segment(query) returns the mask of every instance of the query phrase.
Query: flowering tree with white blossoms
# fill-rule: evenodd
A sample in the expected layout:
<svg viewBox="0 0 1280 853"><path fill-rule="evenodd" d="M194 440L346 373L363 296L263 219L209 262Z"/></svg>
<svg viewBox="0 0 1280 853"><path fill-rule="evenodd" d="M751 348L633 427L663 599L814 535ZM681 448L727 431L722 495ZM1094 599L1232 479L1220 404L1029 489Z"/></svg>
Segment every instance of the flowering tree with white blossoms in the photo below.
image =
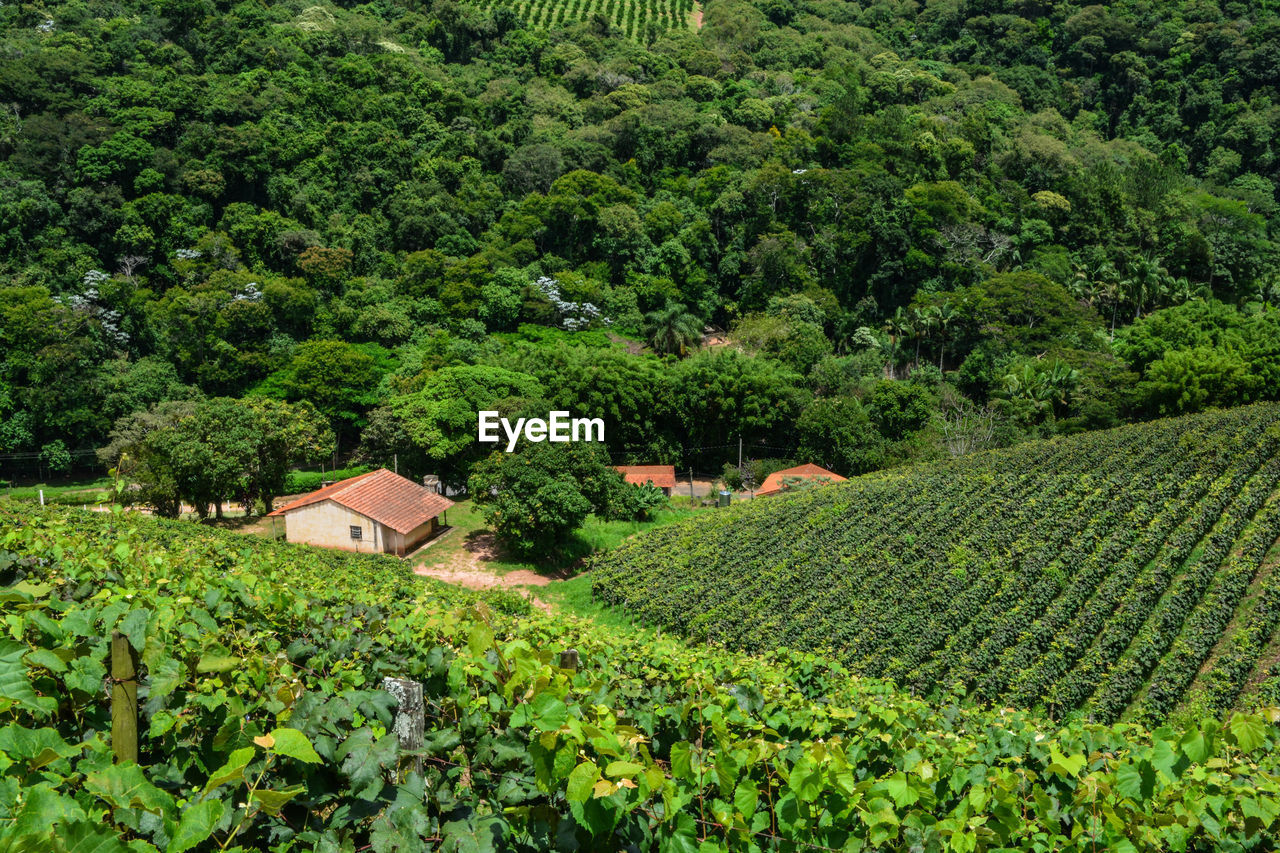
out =
<svg viewBox="0 0 1280 853"><path fill-rule="evenodd" d="M597 321L606 326L611 325L612 320L604 316L599 308L590 302L573 302L562 299L559 282L555 279L543 275L534 282L535 286L554 306L559 316L562 327L571 332L587 328Z"/></svg>

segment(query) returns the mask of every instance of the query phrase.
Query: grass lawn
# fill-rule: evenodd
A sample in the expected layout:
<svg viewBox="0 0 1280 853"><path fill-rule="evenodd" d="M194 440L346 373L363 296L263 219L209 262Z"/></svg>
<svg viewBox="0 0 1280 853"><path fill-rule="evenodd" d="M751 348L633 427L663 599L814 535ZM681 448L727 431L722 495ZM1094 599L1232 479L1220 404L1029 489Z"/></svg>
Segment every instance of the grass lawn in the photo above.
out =
<svg viewBox="0 0 1280 853"><path fill-rule="evenodd" d="M95 479L60 485L38 484L30 486L15 487L7 483L0 487L0 495L18 500L39 502L42 489L47 502L57 501L61 503L95 503L109 493L113 485L112 478L104 476Z"/></svg>
<svg viewBox="0 0 1280 853"><path fill-rule="evenodd" d="M462 500L449 509L446 518L449 529L436 540L413 555L412 562L425 565L450 564L471 560L479 553L483 568L500 575L516 570L527 570L558 577L577 571L589 555L612 549L634 533L675 522L703 509L676 508L660 510L650 522L611 521L589 516L580 529L556 552L539 559L510 554L492 541L492 534L485 524L482 513L471 500Z"/></svg>
<svg viewBox="0 0 1280 853"><path fill-rule="evenodd" d="M603 604L592 599L590 573L583 573L563 581L554 582L538 590L538 596L558 610L589 619L603 627L621 631L637 632L646 636L655 636L661 632L646 625L624 608Z"/></svg>
<svg viewBox="0 0 1280 853"><path fill-rule="evenodd" d="M592 600L590 574L580 572L588 556L612 549L634 534L686 518L696 513L714 510L678 506L660 511L652 520L644 522L609 521L591 515L560 551L541 560L524 559L507 553L495 543L481 513L469 499L453 505L446 514L450 530L411 558L414 564L455 568L466 566L501 576L517 571L532 572L553 578L549 583L535 587L538 599L562 611L591 620L607 628L638 632L648 635L655 633L622 608L606 606Z"/></svg>
<svg viewBox="0 0 1280 853"><path fill-rule="evenodd" d="M205 525L275 540L284 538L284 523L282 518L268 518L263 515L245 516L243 511L225 511L221 519L211 517L203 521ZM193 516L187 515L190 520L198 520Z"/></svg>

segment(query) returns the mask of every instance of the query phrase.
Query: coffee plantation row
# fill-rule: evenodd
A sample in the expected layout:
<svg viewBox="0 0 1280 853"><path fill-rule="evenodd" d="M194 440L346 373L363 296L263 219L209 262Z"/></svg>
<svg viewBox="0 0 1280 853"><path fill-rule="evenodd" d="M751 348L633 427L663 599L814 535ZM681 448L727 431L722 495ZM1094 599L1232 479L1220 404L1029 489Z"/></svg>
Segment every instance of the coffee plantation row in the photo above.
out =
<svg viewBox="0 0 1280 853"><path fill-rule="evenodd" d="M340 555L136 516L0 504L0 577L4 624L0 651L0 849L70 851L307 850L337 851L632 850L1144 850L1273 849L1280 840L1280 712L1267 708L1175 729L1075 722L1060 726L1024 711L976 709L951 696L932 706L813 654L779 653L747 657L629 632L620 636L588 621L531 613L526 601L510 595L480 597L421 581L393 558ZM113 761L106 662L112 633L125 636L141 662L139 763ZM387 675L423 683L427 731L418 772L392 732L394 700L378 687ZM569 645L580 651L579 668L561 669L559 653ZM1250 638L1241 634L1232 651L1248 650Z"/></svg>
<svg viewBox="0 0 1280 853"><path fill-rule="evenodd" d="M600 559L592 580L595 595L690 637L748 651L785 647L827 652L860 674L890 678L920 695L956 692L974 699L1041 708L1056 719L1074 711L1105 723L1127 717L1157 724L1182 707L1217 713L1271 698L1276 685L1274 631L1280 619L1280 580L1272 572L1280 526L1280 406L1260 405L1043 442L870 476L781 498L766 499L649 533Z"/></svg>
<svg viewBox="0 0 1280 853"><path fill-rule="evenodd" d="M523 26L531 28L567 27L600 16L628 38L647 39L668 30L690 27L695 5L693 0L481 0L479 7L492 12L499 8L509 8Z"/></svg>

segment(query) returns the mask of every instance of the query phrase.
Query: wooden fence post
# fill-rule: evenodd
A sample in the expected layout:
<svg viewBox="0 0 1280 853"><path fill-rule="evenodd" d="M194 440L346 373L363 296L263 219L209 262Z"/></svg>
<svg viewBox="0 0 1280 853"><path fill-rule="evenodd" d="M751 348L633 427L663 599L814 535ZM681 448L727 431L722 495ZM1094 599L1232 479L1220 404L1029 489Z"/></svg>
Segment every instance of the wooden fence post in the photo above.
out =
<svg viewBox="0 0 1280 853"><path fill-rule="evenodd" d="M118 632L113 632L111 646L111 741L116 763L128 761L138 762L137 666L135 653L126 636Z"/></svg>
<svg viewBox="0 0 1280 853"><path fill-rule="evenodd" d="M571 648L562 652L560 656L560 667L566 669L577 671L580 665L579 652L575 649Z"/></svg>
<svg viewBox="0 0 1280 853"><path fill-rule="evenodd" d="M382 688L393 696L397 702L397 710L393 725L401 749L405 751L420 751L424 745L425 723L425 713L422 684L413 680L387 677L383 679ZM413 769L418 773L422 773L422 760L420 755L413 755L412 760Z"/></svg>

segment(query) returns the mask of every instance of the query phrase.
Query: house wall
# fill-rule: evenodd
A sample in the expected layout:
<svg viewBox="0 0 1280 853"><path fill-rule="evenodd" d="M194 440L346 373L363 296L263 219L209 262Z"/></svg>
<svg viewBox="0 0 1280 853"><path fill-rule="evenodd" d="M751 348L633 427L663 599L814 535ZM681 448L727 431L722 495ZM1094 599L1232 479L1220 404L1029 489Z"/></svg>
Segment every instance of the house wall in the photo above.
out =
<svg viewBox="0 0 1280 853"><path fill-rule="evenodd" d="M404 550L407 551L412 549L427 539L434 535L438 527L438 519L433 517L425 523L410 531L402 537Z"/></svg>
<svg viewBox="0 0 1280 853"><path fill-rule="evenodd" d="M386 550L385 527L364 516L329 500L292 510L285 514L286 539L290 541L365 553ZM364 537L358 541L351 539L350 526L361 526Z"/></svg>
<svg viewBox="0 0 1280 853"><path fill-rule="evenodd" d="M384 528L388 552L402 556L433 535L438 530L438 518L433 518L404 535L389 528Z"/></svg>

